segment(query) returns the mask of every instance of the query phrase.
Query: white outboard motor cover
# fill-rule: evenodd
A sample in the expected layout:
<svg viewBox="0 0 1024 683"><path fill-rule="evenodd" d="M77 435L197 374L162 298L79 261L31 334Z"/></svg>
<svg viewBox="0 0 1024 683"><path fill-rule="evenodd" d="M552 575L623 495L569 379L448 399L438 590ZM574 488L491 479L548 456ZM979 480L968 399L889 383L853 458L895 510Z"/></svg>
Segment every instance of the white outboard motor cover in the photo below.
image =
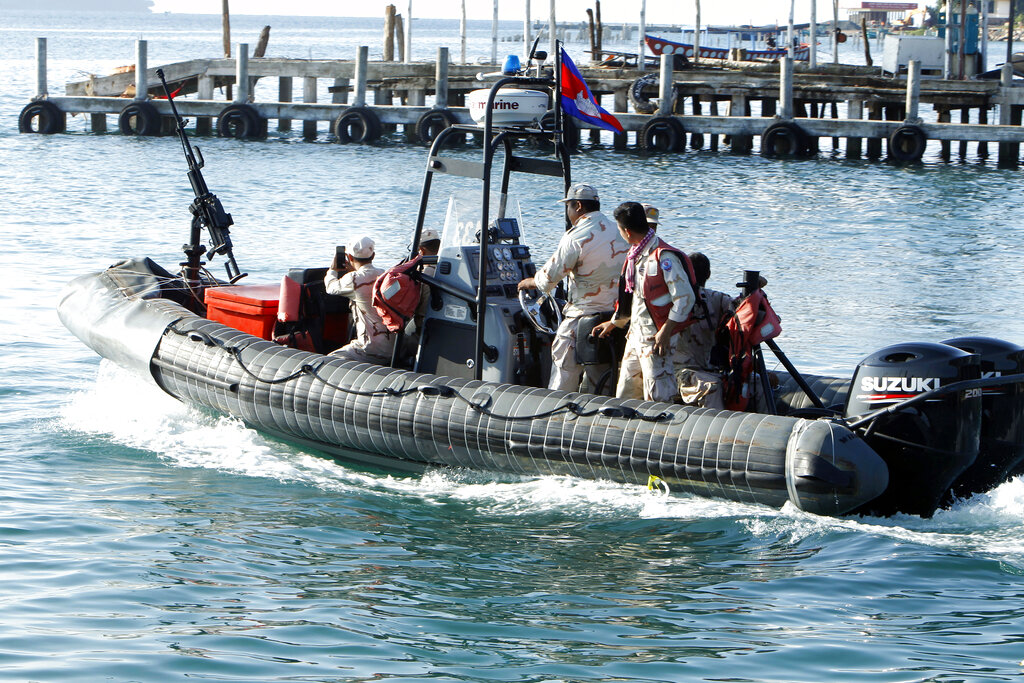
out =
<svg viewBox="0 0 1024 683"><path fill-rule="evenodd" d="M498 126L524 126L538 121L548 110L549 94L543 91L508 88L499 91L494 97L492 123ZM470 92L466 100L471 116L478 125L483 126L485 121L487 100L490 93L490 89L479 89Z"/></svg>

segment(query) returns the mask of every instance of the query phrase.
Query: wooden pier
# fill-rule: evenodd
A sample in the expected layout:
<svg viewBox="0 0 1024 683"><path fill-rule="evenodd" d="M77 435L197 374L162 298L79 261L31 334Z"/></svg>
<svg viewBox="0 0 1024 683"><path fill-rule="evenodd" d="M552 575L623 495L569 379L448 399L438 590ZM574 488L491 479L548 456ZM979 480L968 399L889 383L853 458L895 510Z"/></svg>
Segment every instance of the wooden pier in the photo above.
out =
<svg viewBox="0 0 1024 683"><path fill-rule="evenodd" d="M966 157L969 143L975 143L978 158L989 156L988 143L997 143L999 165L1017 166L1023 137L1024 85L1013 81L1011 66L1005 66L1000 81L922 78L918 64L912 62L905 77L888 78L867 67L796 69L790 59L764 64L732 63L673 72L671 57L665 55L658 74L630 69L581 68L593 93L621 122L627 134L613 136L613 146L621 150L633 145L650 152L680 153L689 148L724 149L741 154L753 152L756 137L762 154L781 157L813 156L821 150L821 138L830 139L832 149L848 158L887 158L903 162L919 161L929 143L938 143L942 159L950 159L956 142L959 157ZM449 63L448 48L439 48L435 63L369 62L367 47L360 48L354 60L249 59L247 44L238 44L235 59L198 59L161 66L171 89L182 88L175 100L181 114L196 120L195 133L255 139L267 134L269 120L275 120L279 131L291 131L292 121L301 121L305 138L321 136L320 122L329 122L329 134L339 142L371 142L401 126L408 139L427 143L444 126L471 122L464 95L487 85L476 77L482 66ZM147 41L138 41L135 71L66 84L63 97L48 94L45 37L37 39L37 91L19 118L22 133L53 133L66 131L67 114L88 114L92 132L107 132L107 117L114 115L121 134L158 135L170 132L170 110L154 68L147 67ZM601 132L578 122L570 130L571 144L601 142ZM255 101L252 95L259 79L277 79L276 101ZM233 86L232 101L213 99L217 87ZM323 78L329 81L330 102L316 101ZM294 101L294 79L302 79L302 102ZM935 120L926 122L921 115L922 105L931 106Z"/></svg>

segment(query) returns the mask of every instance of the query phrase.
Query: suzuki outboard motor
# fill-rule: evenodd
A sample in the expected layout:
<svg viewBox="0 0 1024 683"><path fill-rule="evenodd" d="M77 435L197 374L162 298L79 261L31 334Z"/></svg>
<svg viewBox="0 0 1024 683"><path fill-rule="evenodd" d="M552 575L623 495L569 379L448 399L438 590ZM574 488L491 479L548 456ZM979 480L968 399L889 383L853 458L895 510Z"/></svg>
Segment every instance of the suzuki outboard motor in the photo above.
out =
<svg viewBox="0 0 1024 683"><path fill-rule="evenodd" d="M865 440L885 461L889 469L889 484L883 495L856 511L863 514L888 515L900 512L930 517L943 500L954 481L975 461L978 453L981 416L981 391L975 389L936 396L883 416L866 426ZM980 374L980 357L945 344L927 343L904 343L884 348L867 357L857 366L845 408L845 417L851 418L896 405L908 399L958 381L978 378Z"/></svg>
<svg viewBox="0 0 1024 683"><path fill-rule="evenodd" d="M952 494L962 498L991 489L1007 479L1024 471L1024 383L984 388L982 394L982 418L978 460L958 478L953 487ZM982 378L1024 373L1024 347L1006 341L985 337L960 337L943 343L980 356Z"/></svg>

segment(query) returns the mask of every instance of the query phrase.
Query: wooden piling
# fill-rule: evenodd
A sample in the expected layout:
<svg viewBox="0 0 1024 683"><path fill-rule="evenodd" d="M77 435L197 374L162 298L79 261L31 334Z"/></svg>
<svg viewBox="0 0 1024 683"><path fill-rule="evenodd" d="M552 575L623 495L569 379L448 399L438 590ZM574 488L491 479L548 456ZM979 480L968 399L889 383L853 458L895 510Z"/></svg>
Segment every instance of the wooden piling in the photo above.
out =
<svg viewBox="0 0 1024 683"><path fill-rule="evenodd" d="M906 111L907 109L906 122L909 124L916 124L920 122L919 111L920 89L921 67L920 61L916 60L910 60L908 64L906 95Z"/></svg>
<svg viewBox="0 0 1024 683"><path fill-rule="evenodd" d="M397 61L407 63L405 51L405 29L402 15L398 14L395 18L395 43L397 47Z"/></svg>
<svg viewBox="0 0 1024 683"><path fill-rule="evenodd" d="M639 23L639 38L637 64L638 71L644 71L646 67L646 45L645 41L646 27L646 0L642 0L641 5ZM554 0L552 0L552 6L554 6Z"/></svg>
<svg viewBox="0 0 1024 683"><path fill-rule="evenodd" d="M357 57L355 67L355 87L353 95L353 106L365 106L366 102L367 75L368 55L368 46L359 46L357 53Z"/></svg>
<svg viewBox="0 0 1024 683"><path fill-rule="evenodd" d="M988 142L984 141L980 141L977 145L977 156L982 159L987 159L989 156ZM978 123L982 125L988 125L988 109L986 105L979 108Z"/></svg>
<svg viewBox="0 0 1024 683"><path fill-rule="evenodd" d="M313 77L303 77L303 102L308 104L317 102L317 78ZM303 137L306 139L314 139L317 135L317 121L313 120L303 120Z"/></svg>
<svg viewBox="0 0 1024 683"><path fill-rule="evenodd" d="M202 75L198 77L197 86L197 96L199 100L214 100L214 77L207 75ZM213 132L212 121L212 117L208 116L198 116L196 119L196 135L209 135Z"/></svg>
<svg viewBox="0 0 1024 683"><path fill-rule="evenodd" d="M437 54L435 74L435 107L440 108L448 108L449 82L449 51L447 47L438 47Z"/></svg>
<svg viewBox="0 0 1024 683"><path fill-rule="evenodd" d="M717 152L719 148L719 139L721 137L717 134L711 134L710 136L709 147L712 152ZM718 116L718 97L712 96L709 103L710 116Z"/></svg>
<svg viewBox="0 0 1024 683"><path fill-rule="evenodd" d="M330 90L332 94L332 104L347 104L349 97L350 79L341 77L336 77Z"/></svg>
<svg viewBox="0 0 1024 683"><path fill-rule="evenodd" d="M962 107L960 110L960 123L970 123L970 109L966 107ZM966 140L960 140L959 145L958 154L960 159L965 159L967 155L967 149L968 145Z"/></svg>
<svg viewBox="0 0 1024 683"><path fill-rule="evenodd" d="M873 66L873 62L871 54L867 28L866 23L866 15L861 15L861 27L862 31L865 60L865 64L868 66Z"/></svg>
<svg viewBox="0 0 1024 683"><path fill-rule="evenodd" d="M147 40L136 40L135 88L134 100L144 100L148 98L148 87L147 76L148 64L147 53L148 51Z"/></svg>
<svg viewBox="0 0 1024 683"><path fill-rule="evenodd" d="M229 0L222 0L222 41L224 57L228 59L231 55L230 18L229 7Z"/></svg>
<svg viewBox="0 0 1024 683"><path fill-rule="evenodd" d="M387 5L385 9L385 18L383 42L383 51L382 60L386 62L394 61L394 36L396 9L394 5Z"/></svg>
<svg viewBox="0 0 1024 683"><path fill-rule="evenodd" d="M881 156L882 142L881 138L873 137L867 139L866 150L866 156L869 158L878 158ZM882 116L883 104L876 102L872 102L868 104L868 120L881 120Z"/></svg>
<svg viewBox="0 0 1024 683"><path fill-rule="evenodd" d="M467 23L466 0L462 0L461 5L460 33L461 59L460 63L464 64L467 63Z"/></svg>
<svg viewBox="0 0 1024 683"><path fill-rule="evenodd" d="M787 56L780 60L780 84L779 97L780 109L779 114L780 118L787 120L791 120L794 114L793 99L793 59Z"/></svg>
<svg viewBox="0 0 1024 683"><path fill-rule="evenodd" d="M673 78L673 55L667 54L662 54L660 61L659 88L659 103L657 113L658 116L667 116L671 114L672 110Z"/></svg>
<svg viewBox="0 0 1024 683"><path fill-rule="evenodd" d="M499 7L499 0L494 0L493 7L492 29L491 48L491 64L496 65L498 64L497 46L498 40Z"/></svg>
<svg viewBox="0 0 1024 683"><path fill-rule="evenodd" d="M704 135L700 133L695 133L690 136L690 147L693 149L701 149L704 145ZM693 95L692 100L692 111L694 116L702 116L702 108L701 97L698 95Z"/></svg>
<svg viewBox="0 0 1024 683"><path fill-rule="evenodd" d="M531 25L531 5L530 0L525 0L525 7L523 29L523 60L530 60L530 50L532 46ZM591 12L588 8L588 14Z"/></svg>
<svg viewBox="0 0 1024 683"><path fill-rule="evenodd" d="M293 98L293 77L280 77L278 85L278 102L292 102ZM292 119L285 117L278 117L277 130L281 132L289 132L292 128Z"/></svg>
<svg viewBox="0 0 1024 683"><path fill-rule="evenodd" d="M413 0L409 0L407 7L405 34L403 42L404 46L402 62L406 63L412 63L412 12Z"/></svg>
<svg viewBox="0 0 1024 683"><path fill-rule="evenodd" d="M749 116L749 104L747 96L742 93L733 93L731 98L730 109L730 116ZM735 154L748 154L752 149L752 136L748 135L730 135L730 151Z"/></svg>
<svg viewBox="0 0 1024 683"><path fill-rule="evenodd" d="M253 53L253 58L264 58L269 40L271 27L267 24L260 32L256 46Z"/></svg>
<svg viewBox="0 0 1024 683"><path fill-rule="evenodd" d="M884 118L888 121L905 121L906 117L905 108L901 105L889 104L884 107ZM885 140L885 147L887 155L891 155L888 137Z"/></svg>
<svg viewBox="0 0 1024 683"><path fill-rule="evenodd" d="M1003 99L1000 104L999 119L1000 125L1012 125L1013 116L1012 107L1010 103L1011 90L1013 82L1013 68L1012 63L1008 62L1002 66L1001 75L1001 95ZM1002 143L998 144L998 166L1014 166L1018 163L1019 153L1019 143Z"/></svg>
<svg viewBox="0 0 1024 683"><path fill-rule="evenodd" d="M937 108L937 123L950 123L951 119L951 113L948 107ZM947 139L940 142L940 158L944 161L950 161L950 143Z"/></svg>
<svg viewBox="0 0 1024 683"><path fill-rule="evenodd" d="M35 99L40 99L48 96L47 79L47 39L43 37L36 37L36 90Z"/></svg>
<svg viewBox="0 0 1024 683"><path fill-rule="evenodd" d="M614 112L619 113L624 113L628 111L628 103L627 88L619 88L614 91ZM626 132L613 135L613 148L616 150L625 150L628 145L628 136Z"/></svg>
<svg viewBox="0 0 1024 683"><path fill-rule="evenodd" d="M249 101L248 56L248 43L239 43L236 47L236 94L233 101L237 103L244 103Z"/></svg>
<svg viewBox="0 0 1024 683"><path fill-rule="evenodd" d="M830 114L833 121L837 120L839 118L838 111L838 102L832 102ZM839 137L834 135L832 138L832 148L833 152L837 152L839 149Z"/></svg>
<svg viewBox="0 0 1024 683"><path fill-rule="evenodd" d="M589 40L592 59L598 60L602 57L597 52L597 42L595 30L595 23L593 10L587 7L586 12L588 18L589 34Z"/></svg>

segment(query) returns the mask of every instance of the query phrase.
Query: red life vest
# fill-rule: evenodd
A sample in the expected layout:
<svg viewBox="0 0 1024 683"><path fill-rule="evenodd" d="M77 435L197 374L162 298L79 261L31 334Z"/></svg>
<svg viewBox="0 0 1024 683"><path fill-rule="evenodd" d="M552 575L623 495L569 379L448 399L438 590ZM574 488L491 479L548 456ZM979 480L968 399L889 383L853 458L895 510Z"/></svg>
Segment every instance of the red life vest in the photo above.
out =
<svg viewBox="0 0 1024 683"><path fill-rule="evenodd" d="M643 294L647 309L659 330L667 322L672 306L671 300L664 304L654 305L652 301L670 294L662 266L663 255L669 253L675 254L683 265L694 296L694 304L686 320L676 325L673 336L698 321L694 314L699 291L691 262L685 253L658 238L655 248L646 258L655 262L655 267L644 275ZM615 310L630 310L632 303L632 292L625 292L625 276L628 260L624 265L619 282L619 294Z"/></svg>
<svg viewBox="0 0 1024 683"><path fill-rule="evenodd" d="M404 327L414 315L420 302L421 283L410 274L420 263L422 257L418 255L413 259L389 268L375 280L372 290L372 304L384 323L389 332L396 332Z"/></svg>

